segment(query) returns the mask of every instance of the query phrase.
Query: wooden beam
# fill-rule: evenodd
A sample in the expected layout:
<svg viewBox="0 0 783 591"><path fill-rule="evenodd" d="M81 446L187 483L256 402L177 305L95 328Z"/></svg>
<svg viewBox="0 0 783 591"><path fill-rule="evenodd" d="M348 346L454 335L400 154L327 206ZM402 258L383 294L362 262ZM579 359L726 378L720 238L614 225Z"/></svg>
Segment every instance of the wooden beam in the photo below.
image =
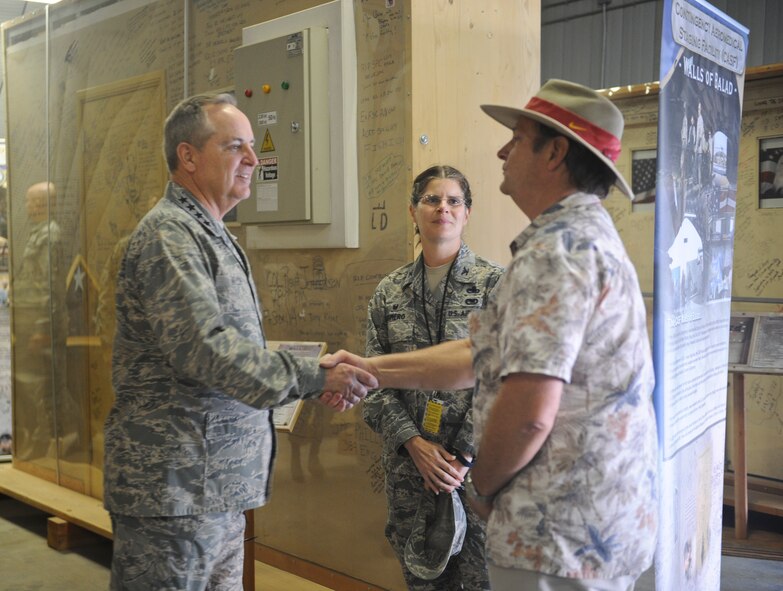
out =
<svg viewBox="0 0 783 591"><path fill-rule="evenodd" d="M13 468L11 464L0 464L0 492L7 495L48 514L56 516L106 538L112 538L110 519L100 500L73 491Z"/></svg>
<svg viewBox="0 0 783 591"><path fill-rule="evenodd" d="M255 539L254 516L254 510L245 511L246 521L246 528L244 534L244 552L243 575L243 591L255 591L255 558L254 553Z"/></svg>
<svg viewBox="0 0 783 591"><path fill-rule="evenodd" d="M747 482L745 416L744 383L744 374L736 373L733 376L733 426L734 432L733 459L733 465L735 472L735 536L739 539L746 539L748 534L747 530L748 522L748 497Z"/></svg>
<svg viewBox="0 0 783 591"><path fill-rule="evenodd" d="M104 538L94 533L67 521L59 517L50 517L47 521L47 543L49 547L59 551L64 551L76 548L93 545L99 543L106 543Z"/></svg>

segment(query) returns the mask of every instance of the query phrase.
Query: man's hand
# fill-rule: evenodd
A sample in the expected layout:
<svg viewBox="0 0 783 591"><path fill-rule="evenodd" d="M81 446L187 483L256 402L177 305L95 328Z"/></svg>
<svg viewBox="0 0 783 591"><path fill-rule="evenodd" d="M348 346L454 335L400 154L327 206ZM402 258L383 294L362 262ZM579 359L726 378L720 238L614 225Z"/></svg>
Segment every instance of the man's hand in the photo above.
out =
<svg viewBox="0 0 783 591"><path fill-rule="evenodd" d="M337 412L343 412L353 407L353 405L348 403L342 396L341 394L333 392L324 392L319 396L318 400L327 407Z"/></svg>
<svg viewBox="0 0 783 591"><path fill-rule="evenodd" d="M327 366L325 387L320 399L326 406L340 412L349 409L365 397L368 391L378 387L378 383L373 375L357 367L343 363L332 366Z"/></svg>
<svg viewBox="0 0 783 591"><path fill-rule="evenodd" d="M455 456L449 453L443 446L429 441L418 435L405 442L404 446L413 460L424 481L425 489L438 494L442 492L451 492L462 484L467 468L463 472L457 469L453 463L457 461Z"/></svg>
<svg viewBox="0 0 783 591"><path fill-rule="evenodd" d="M368 384L368 389L373 389L378 387L377 381L371 374L371 366L368 360L345 350L340 350L335 353L324 355L320 360L320 366L328 370L335 369L341 364L345 364L361 370L361 375L368 376L374 380L372 385ZM324 393L318 398L322 403L329 408L337 412L342 412L351 408L358 402L358 399L348 397L343 394L343 392L330 390L325 386Z"/></svg>
<svg viewBox="0 0 783 591"><path fill-rule="evenodd" d="M345 363L361 369L365 372L374 374L370 359L364 358L345 350L340 350L332 354L327 354L320 358L320 366L326 368L333 368L341 363ZM377 382L373 388L378 387Z"/></svg>

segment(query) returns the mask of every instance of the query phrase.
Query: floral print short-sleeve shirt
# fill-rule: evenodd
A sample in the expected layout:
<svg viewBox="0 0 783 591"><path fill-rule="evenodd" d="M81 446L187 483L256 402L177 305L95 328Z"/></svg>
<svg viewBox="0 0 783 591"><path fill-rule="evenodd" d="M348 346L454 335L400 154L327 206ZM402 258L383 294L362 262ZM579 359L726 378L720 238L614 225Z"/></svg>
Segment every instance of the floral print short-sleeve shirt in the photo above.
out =
<svg viewBox="0 0 783 591"><path fill-rule="evenodd" d="M562 577L611 579L643 572L651 563L656 543L657 515L657 440L652 395L654 381L644 306L636 273L610 218L597 196L576 192L541 214L512 243L513 259L490 299L487 309L471 316L471 329L477 390L474 400L474 422L479 458L482 433L504 376L522 372L553 376L565 382L555 426L539 453L497 495L487 529L487 555L490 562L501 567L525 569Z"/></svg>

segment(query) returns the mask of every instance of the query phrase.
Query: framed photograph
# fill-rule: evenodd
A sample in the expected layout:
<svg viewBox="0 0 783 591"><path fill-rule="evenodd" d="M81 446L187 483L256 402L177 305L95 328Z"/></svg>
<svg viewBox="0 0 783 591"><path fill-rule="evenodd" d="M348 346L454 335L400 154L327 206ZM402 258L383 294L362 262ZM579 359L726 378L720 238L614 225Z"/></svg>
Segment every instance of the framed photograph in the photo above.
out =
<svg viewBox="0 0 783 591"><path fill-rule="evenodd" d="M755 320L755 316L747 316L743 315L737 316L732 315L730 319L729 352L728 364L747 365L748 361L752 332Z"/></svg>
<svg viewBox="0 0 783 591"><path fill-rule="evenodd" d="M765 314L758 317L758 324L755 331L750 363L755 368L762 368L783 371L783 315L777 314Z"/></svg>
<svg viewBox="0 0 783 591"><path fill-rule="evenodd" d="M783 314L770 312L756 313L739 312L732 314L730 321L729 350L728 361L729 371L750 374L770 374L783 375Z"/></svg>
<svg viewBox="0 0 783 591"><path fill-rule="evenodd" d="M657 149L643 149L632 151L631 184L634 195L633 204L635 206L643 204L654 204L656 192L657 154Z"/></svg>
<svg viewBox="0 0 783 591"><path fill-rule="evenodd" d="M783 136L759 139L759 208L783 208Z"/></svg>
<svg viewBox="0 0 783 591"><path fill-rule="evenodd" d="M326 342L292 341L267 341L267 347L269 351L288 351L294 355L302 357L317 359L325 354L327 346ZM277 430L292 432L302 408L304 400L297 400L281 407L275 408L273 412L273 422Z"/></svg>

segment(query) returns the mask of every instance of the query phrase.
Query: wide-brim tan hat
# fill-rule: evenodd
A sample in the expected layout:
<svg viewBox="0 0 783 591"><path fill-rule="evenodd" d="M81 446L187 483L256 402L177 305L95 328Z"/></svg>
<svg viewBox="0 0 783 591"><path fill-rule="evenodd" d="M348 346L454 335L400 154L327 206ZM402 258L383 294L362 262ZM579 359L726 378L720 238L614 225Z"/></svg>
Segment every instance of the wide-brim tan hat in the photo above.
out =
<svg viewBox="0 0 783 591"><path fill-rule="evenodd" d="M574 83L562 80L553 79L546 82L522 109L495 105L481 105L482 110L494 119L510 129L514 129L520 117L526 117L553 128L567 137L583 145L598 157L616 175L616 187L629 197L633 199L633 190L617 169L615 163L620 154L624 120L621 112L610 100L590 88Z"/></svg>

